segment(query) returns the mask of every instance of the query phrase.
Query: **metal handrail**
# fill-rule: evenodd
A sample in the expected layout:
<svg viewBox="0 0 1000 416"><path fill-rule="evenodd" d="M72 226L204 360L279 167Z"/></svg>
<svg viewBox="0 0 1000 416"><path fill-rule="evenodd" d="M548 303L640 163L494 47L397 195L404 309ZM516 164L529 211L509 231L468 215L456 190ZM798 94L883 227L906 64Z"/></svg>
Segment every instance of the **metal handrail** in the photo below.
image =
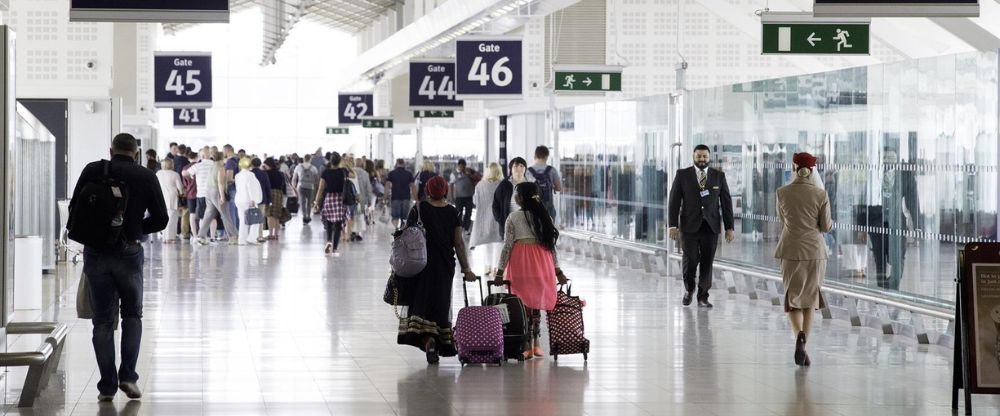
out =
<svg viewBox="0 0 1000 416"><path fill-rule="evenodd" d="M824 282L822 288L824 292L840 295L860 300L905 310L918 314L949 321L953 321L955 316L954 306L946 302L936 302L903 294L884 294L868 293L851 286L835 282ZM660 251L667 252L670 259L682 260L682 254L668 252L668 247L657 244L635 242L621 239L614 239L591 232L573 230L560 232L571 237L576 236L585 236L587 240L623 248L646 251L658 247ZM781 282L782 278L779 274L769 271L755 269L742 264L716 259L713 267L746 275ZM627 245L632 247L623 247Z"/></svg>

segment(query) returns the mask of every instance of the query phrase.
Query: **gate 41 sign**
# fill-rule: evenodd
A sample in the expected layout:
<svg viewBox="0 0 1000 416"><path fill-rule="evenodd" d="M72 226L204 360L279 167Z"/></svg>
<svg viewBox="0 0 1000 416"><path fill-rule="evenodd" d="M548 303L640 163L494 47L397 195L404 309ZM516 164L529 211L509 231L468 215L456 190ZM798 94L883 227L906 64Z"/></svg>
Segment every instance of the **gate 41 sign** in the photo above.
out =
<svg viewBox="0 0 1000 416"><path fill-rule="evenodd" d="M205 109L184 109L173 109L173 124L175 128L203 128L206 126Z"/></svg>
<svg viewBox="0 0 1000 416"><path fill-rule="evenodd" d="M456 41L456 70L458 99L519 99L523 92L522 49L522 40L514 38L465 37Z"/></svg>
<svg viewBox="0 0 1000 416"><path fill-rule="evenodd" d="M340 94L338 97L338 121L340 125L353 124L361 124L363 118L370 118L373 113L373 94L361 93L363 94Z"/></svg>
<svg viewBox="0 0 1000 416"><path fill-rule="evenodd" d="M437 60L410 61L409 94L410 110L433 109L462 109L464 103L456 98L455 77L455 63Z"/></svg>
<svg viewBox="0 0 1000 416"><path fill-rule="evenodd" d="M208 108L212 106L212 79L211 54L207 52L155 52L154 57L154 94L156 107L189 108Z"/></svg>

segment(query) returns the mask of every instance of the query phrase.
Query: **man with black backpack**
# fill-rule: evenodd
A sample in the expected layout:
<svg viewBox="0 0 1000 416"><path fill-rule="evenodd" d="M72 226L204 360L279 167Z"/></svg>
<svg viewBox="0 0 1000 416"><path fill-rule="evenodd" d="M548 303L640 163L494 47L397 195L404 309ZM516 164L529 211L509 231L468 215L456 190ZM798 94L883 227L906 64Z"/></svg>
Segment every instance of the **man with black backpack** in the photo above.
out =
<svg viewBox="0 0 1000 416"><path fill-rule="evenodd" d="M136 160L139 156L137 140L130 134L122 133L113 138L110 160L94 161L85 167L78 180L69 206L70 212L67 226L69 238L85 245L83 271L89 285L91 306L93 311L93 344L101 378L98 383L99 401L112 401L119 388L131 399L141 398L141 392L136 383L139 378L136 369L142 330L142 313L144 252L140 240L142 236L164 230L169 220L164 199L155 173L137 164ZM113 327L119 296L121 303L122 330L121 365L117 370Z"/></svg>
<svg viewBox="0 0 1000 416"><path fill-rule="evenodd" d="M548 147L541 145L535 148L534 159L534 164L527 169L532 178L539 188L543 204L555 222L556 212L554 202L554 193L562 191L561 179L558 171L555 167L548 165L547 160L550 154Z"/></svg>

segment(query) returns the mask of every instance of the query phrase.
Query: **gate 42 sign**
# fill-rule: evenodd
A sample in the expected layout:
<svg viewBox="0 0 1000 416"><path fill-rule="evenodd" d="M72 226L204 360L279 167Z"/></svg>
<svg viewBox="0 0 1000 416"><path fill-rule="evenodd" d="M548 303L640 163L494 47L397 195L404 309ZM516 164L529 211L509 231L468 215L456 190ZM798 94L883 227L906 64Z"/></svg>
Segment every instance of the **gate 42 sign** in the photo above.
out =
<svg viewBox="0 0 1000 416"><path fill-rule="evenodd" d="M212 106L212 79L211 54L206 52L155 52L154 57L154 94L156 107L191 108L208 108Z"/></svg>
<svg viewBox="0 0 1000 416"><path fill-rule="evenodd" d="M522 49L522 40L514 38L465 37L456 41L456 61L457 91L460 99L519 99L523 92Z"/></svg>
<svg viewBox="0 0 1000 416"><path fill-rule="evenodd" d="M457 99L457 92L455 86L455 63L437 60L421 60L419 61L411 61L410 65L409 92L409 102L411 110L430 109L459 109L463 108L463 102Z"/></svg>
<svg viewBox="0 0 1000 416"><path fill-rule="evenodd" d="M361 124L363 118L370 118L373 114L373 94L361 93L363 94L340 94L338 97L338 121L340 125L353 124Z"/></svg>

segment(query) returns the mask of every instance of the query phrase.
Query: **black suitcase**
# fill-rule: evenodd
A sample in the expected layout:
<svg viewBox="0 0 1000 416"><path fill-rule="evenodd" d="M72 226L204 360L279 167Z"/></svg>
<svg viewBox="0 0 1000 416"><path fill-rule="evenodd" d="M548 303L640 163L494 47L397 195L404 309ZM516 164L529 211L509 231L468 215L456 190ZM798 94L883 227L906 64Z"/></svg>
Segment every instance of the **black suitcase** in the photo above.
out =
<svg viewBox="0 0 1000 416"><path fill-rule="evenodd" d="M300 207L298 198L296 197L289 197L287 200L286 207L290 213L294 214L298 213Z"/></svg>
<svg viewBox="0 0 1000 416"><path fill-rule="evenodd" d="M501 311L501 315L506 317L503 324L504 344L504 356L508 359L524 360L523 352L525 344L529 338L529 325L527 312L521 299L510 293L510 280L499 283L490 280L487 285L488 295L484 301L484 305L505 307L506 312ZM507 293L492 293L492 286L503 286L507 287Z"/></svg>

